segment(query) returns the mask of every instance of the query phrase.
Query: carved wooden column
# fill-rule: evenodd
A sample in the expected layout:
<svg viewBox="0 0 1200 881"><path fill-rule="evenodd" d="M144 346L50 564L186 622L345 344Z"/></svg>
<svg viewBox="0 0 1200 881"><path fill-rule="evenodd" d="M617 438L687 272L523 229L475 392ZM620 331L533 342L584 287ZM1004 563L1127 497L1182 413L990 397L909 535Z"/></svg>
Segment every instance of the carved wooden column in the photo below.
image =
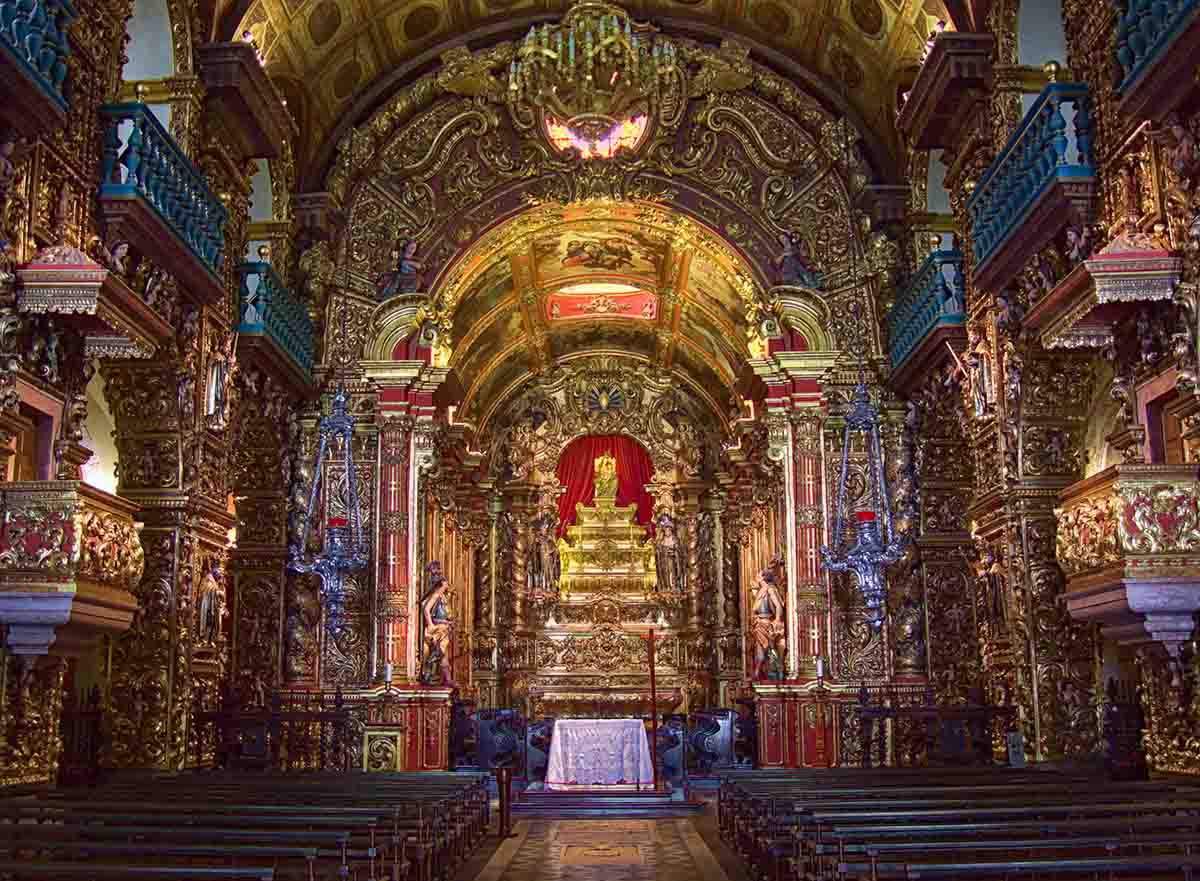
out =
<svg viewBox="0 0 1200 881"><path fill-rule="evenodd" d="M284 423L290 398L274 378L253 367L241 375L241 412L233 458L233 482L238 520L235 548L230 555L232 642L232 685L241 699L258 703L281 684L287 541L287 498L284 470L289 458L288 437L281 437L280 425Z"/></svg>
<svg viewBox="0 0 1200 881"><path fill-rule="evenodd" d="M791 414L791 433L792 469L795 498L794 521L791 525L795 546L794 564L796 568L795 654L799 661L797 675L808 678L817 676L817 659L829 660L829 606L828 589L820 565L819 549L823 541L824 511L824 486L821 441L822 416L816 406L807 404Z"/></svg>
<svg viewBox="0 0 1200 881"><path fill-rule="evenodd" d="M966 702L969 691L981 682L980 648L967 511L973 487L972 459L964 433L960 378L953 364L944 364L942 372L934 372L914 394L910 405L914 436L913 464L920 494L920 521L915 553L924 596L922 650L927 652L928 675L939 702L950 704Z"/></svg>
<svg viewBox="0 0 1200 881"><path fill-rule="evenodd" d="M119 457L118 494L139 505L146 570L137 589L140 613L132 628L113 645L111 693L114 733L108 744L110 762L121 767L180 768L188 758L190 720L196 702L215 707L226 671L228 534L235 521L227 510L232 477L228 462L229 429L238 394L229 369L228 326L212 312L186 305L178 337L179 359L105 363L106 394L116 425L115 437ZM213 367L224 358L225 370Z"/></svg>
<svg viewBox="0 0 1200 881"><path fill-rule="evenodd" d="M375 681L410 681L418 672L408 668L403 647L406 643L409 608L408 585L412 579L420 580L420 574L414 573L409 553L410 469L413 419L403 410L384 409L381 404L379 438L379 529L378 570L376 580L376 661L373 672Z"/></svg>

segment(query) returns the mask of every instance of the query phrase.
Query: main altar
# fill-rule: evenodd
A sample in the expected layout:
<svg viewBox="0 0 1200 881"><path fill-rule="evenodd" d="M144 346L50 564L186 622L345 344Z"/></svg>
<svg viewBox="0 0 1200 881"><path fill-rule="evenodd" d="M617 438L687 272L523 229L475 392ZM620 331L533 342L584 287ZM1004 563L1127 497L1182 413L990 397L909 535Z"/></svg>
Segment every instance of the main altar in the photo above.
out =
<svg viewBox="0 0 1200 881"><path fill-rule="evenodd" d="M576 521L557 542L558 582L537 599L538 640L561 651L539 653L539 660L554 660L538 666L529 696L533 718L575 718L650 717L651 711L649 631L667 632L670 607L679 599L659 588L654 541L646 527L637 522L637 504L617 505L617 462L608 453L594 460L594 497L591 504L576 504ZM656 665L657 714L662 717L676 709L683 700L680 678L669 663Z"/></svg>

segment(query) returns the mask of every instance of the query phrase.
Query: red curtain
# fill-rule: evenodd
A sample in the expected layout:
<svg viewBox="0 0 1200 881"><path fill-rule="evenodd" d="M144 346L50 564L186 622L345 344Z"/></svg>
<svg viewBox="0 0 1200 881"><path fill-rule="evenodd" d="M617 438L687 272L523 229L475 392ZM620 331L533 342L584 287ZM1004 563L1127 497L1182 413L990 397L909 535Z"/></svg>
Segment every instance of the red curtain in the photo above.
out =
<svg viewBox="0 0 1200 881"><path fill-rule="evenodd" d="M654 503L645 489L653 474L653 466L646 450L637 441L622 435L592 436L580 437L569 444L561 454L556 471L559 484L566 486L566 491L559 498L559 520L558 535L563 535L567 527L576 522L576 503L591 505L594 499L594 460L605 453L612 455L617 464L618 484L616 504L621 507L636 503L638 507L636 518L639 524L650 525Z"/></svg>

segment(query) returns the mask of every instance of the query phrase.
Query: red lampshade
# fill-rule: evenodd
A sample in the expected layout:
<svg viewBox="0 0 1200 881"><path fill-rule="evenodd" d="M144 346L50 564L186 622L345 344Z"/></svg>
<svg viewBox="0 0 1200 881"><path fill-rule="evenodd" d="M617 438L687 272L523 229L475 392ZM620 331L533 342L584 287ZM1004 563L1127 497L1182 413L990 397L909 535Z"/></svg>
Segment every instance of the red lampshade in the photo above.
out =
<svg viewBox="0 0 1200 881"><path fill-rule="evenodd" d="M862 523L874 521L876 519L876 515L874 511L860 511L856 513L856 518L858 522Z"/></svg>
<svg viewBox="0 0 1200 881"><path fill-rule="evenodd" d="M334 517L329 519L328 524L331 527L335 528L347 526L347 519L344 517Z"/></svg>

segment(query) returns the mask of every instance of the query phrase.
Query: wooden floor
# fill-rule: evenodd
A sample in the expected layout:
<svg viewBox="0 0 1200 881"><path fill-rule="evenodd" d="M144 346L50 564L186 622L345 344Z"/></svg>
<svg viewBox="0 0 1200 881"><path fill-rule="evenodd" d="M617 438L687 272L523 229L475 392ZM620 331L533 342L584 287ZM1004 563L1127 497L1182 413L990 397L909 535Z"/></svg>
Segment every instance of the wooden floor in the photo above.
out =
<svg viewBox="0 0 1200 881"><path fill-rule="evenodd" d="M515 837L499 845L484 866L467 866L458 876L458 881L645 881L743 881L744 877L735 859L724 860L709 847L721 848L711 816L692 818L660 819L536 819L518 822L514 827Z"/></svg>

